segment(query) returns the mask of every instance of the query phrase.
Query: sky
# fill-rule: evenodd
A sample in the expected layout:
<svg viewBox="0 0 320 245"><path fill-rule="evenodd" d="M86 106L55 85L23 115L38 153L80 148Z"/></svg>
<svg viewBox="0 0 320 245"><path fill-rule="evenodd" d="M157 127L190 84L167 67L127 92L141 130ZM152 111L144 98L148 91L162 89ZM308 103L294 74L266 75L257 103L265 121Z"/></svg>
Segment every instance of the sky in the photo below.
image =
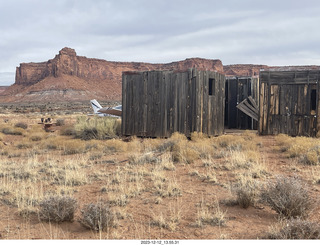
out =
<svg viewBox="0 0 320 245"><path fill-rule="evenodd" d="M320 0L207 0L57 0L0 0L0 86L14 84L16 67L22 63L46 61L53 58L64 47L69 47L75 49L78 55L112 61L131 61L157 63L167 63L194 57L213 59L220 59L224 65L233 64L296 65L320 65Z"/></svg>

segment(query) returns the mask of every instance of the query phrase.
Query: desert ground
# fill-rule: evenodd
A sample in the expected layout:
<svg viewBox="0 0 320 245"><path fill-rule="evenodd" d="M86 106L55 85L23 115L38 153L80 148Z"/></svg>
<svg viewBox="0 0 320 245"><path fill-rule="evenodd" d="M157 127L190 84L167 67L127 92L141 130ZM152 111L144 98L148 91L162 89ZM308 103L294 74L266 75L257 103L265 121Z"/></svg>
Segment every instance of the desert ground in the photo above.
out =
<svg viewBox="0 0 320 245"><path fill-rule="evenodd" d="M259 136L256 131L244 130L226 130L224 135L212 138L194 132L189 140L184 135L176 133L167 139L156 139L119 136L121 122L117 119L90 117L86 115L91 109L87 104L71 110L57 111L53 105L41 109L28 106L6 105L1 107L0 118L0 239L150 239L195 240L230 239L286 239L301 238L306 239L319 238L320 209L318 204L320 185L320 142L317 138L291 137L285 135L269 136ZM46 124L41 122L41 118L51 120Z"/></svg>

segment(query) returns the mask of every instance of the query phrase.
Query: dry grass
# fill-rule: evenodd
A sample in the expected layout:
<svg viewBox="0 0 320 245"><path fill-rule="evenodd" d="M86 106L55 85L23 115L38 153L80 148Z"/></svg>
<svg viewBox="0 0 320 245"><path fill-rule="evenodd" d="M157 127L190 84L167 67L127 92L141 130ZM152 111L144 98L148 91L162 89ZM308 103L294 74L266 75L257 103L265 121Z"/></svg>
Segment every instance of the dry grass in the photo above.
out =
<svg viewBox="0 0 320 245"><path fill-rule="evenodd" d="M226 224L226 211L222 211L217 200L215 203L211 204L212 203L208 203L202 198L200 202L198 204L196 220L195 225L198 227L204 227L205 225L218 226L225 226Z"/></svg>
<svg viewBox="0 0 320 245"><path fill-rule="evenodd" d="M279 176L273 181L269 181L266 185L262 191L262 197L265 202L273 209L278 213L283 216L288 218L295 217L307 217L312 209L314 204L312 198L310 197L309 190L307 184L298 179L293 177L289 178L284 176Z"/></svg>
<svg viewBox="0 0 320 245"><path fill-rule="evenodd" d="M40 219L49 222L56 222L58 223L66 221L73 222L74 218L75 211L77 207L77 202L74 198L66 196L50 196L45 198L40 202L39 207L39 215Z"/></svg>
<svg viewBox="0 0 320 245"><path fill-rule="evenodd" d="M271 227L266 239L287 240L306 240L315 239L319 240L320 238L320 226L318 223L306 220L298 219L291 219L289 220L281 221L277 224L275 226Z"/></svg>
<svg viewBox="0 0 320 245"><path fill-rule="evenodd" d="M109 205L104 202L100 201L97 203L92 203L85 206L81 211L81 216L80 223L85 227L92 230L97 231L101 231L105 229L114 225L115 220L115 216Z"/></svg>
<svg viewBox="0 0 320 245"><path fill-rule="evenodd" d="M256 180L249 176L245 176L241 175L237 183L235 183L232 187L232 191L236 196L236 201L239 206L243 208L247 208L255 205L260 195L260 188L259 184Z"/></svg>
<svg viewBox="0 0 320 245"><path fill-rule="evenodd" d="M108 139L118 137L120 134L121 125L119 121L115 118L107 117L95 117L91 118L85 117L79 117L77 120L76 124L74 126L76 137L84 140L99 139Z"/></svg>
<svg viewBox="0 0 320 245"><path fill-rule="evenodd" d="M285 135L280 135L275 138L278 144L278 145L277 149L281 151L286 153L287 157L293 158L297 158L298 159L300 163L308 165L318 165L320 162L320 144L318 139L305 137L297 137L293 138Z"/></svg>
<svg viewBox="0 0 320 245"><path fill-rule="evenodd" d="M269 183L268 179L272 180L275 174L268 160L261 157L262 147L259 136L248 131L238 135L223 135L216 138L197 133L191 134L191 140L176 132L170 139L145 139L134 137L123 139L111 135L101 131L104 140L95 139L87 140L75 139L76 132L83 132L84 127L104 127L102 122L91 119L89 123L75 117L65 117L63 126L57 126L55 132L45 132L42 125L38 125L38 118L24 118L20 116L0 125L0 132L4 128L21 130L21 135L0 133L0 196L1 206L0 233L5 239L24 238L29 239L38 237L33 234L41 233L40 238L67 239L75 239L75 235L80 239L189 239L219 239L227 237L233 238L245 233L239 223L243 222L260 225L265 228L269 225L276 215L264 202L257 205L260 184ZM51 197L72 197L77 201L79 209L75 209L74 223L54 224L38 221L43 201ZM310 177L307 181L313 182L316 189L320 178L318 164L302 162L303 153L311 163L311 155L316 152L315 147L303 152L299 147L302 154L295 156L296 160L306 168L297 173ZM103 200L113 217L112 225L104 226L97 204L97 200ZM290 156L292 149L290 145L296 142L295 138L284 137L280 139L289 146L279 154ZM217 202L231 196L240 207L256 207L244 209ZM84 231L79 225L86 218L87 227L97 232ZM28 126L27 130L13 126L19 122L25 122ZM67 128L74 130L70 134L60 133ZM264 215L272 216L272 219L264 219ZM231 233L232 229L237 229L237 233ZM50 217L50 221L57 220ZM292 166L288 166L289 172ZM88 203L92 208L88 209ZM20 227L12 231L16 226ZM314 141L313 146L318 142Z"/></svg>

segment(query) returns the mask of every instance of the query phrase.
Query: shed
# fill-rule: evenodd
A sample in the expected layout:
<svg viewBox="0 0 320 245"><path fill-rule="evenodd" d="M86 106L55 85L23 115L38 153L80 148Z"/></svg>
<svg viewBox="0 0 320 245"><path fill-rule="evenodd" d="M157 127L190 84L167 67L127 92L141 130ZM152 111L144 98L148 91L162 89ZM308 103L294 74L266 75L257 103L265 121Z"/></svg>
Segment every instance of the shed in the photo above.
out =
<svg viewBox="0 0 320 245"><path fill-rule="evenodd" d="M124 72L122 76L122 135L127 136L132 135L150 137L170 137L172 133L177 132L183 133L188 137L194 132L201 132L208 135L219 135L223 133L224 129L224 116L225 76L215 71L204 71L193 68L183 71L156 71L134 72Z"/></svg>
<svg viewBox="0 0 320 245"><path fill-rule="evenodd" d="M319 108L319 86L320 70L269 70L269 71L260 71L260 97L259 120L259 134L276 134L283 133L292 136L315 136L319 130L320 126L320 122L318 119L320 113Z"/></svg>
<svg viewBox="0 0 320 245"><path fill-rule="evenodd" d="M246 129L257 129L258 124L259 86L259 79L256 75L255 77L249 76L226 76L225 95L225 99L226 103L225 108L225 125L227 128Z"/></svg>

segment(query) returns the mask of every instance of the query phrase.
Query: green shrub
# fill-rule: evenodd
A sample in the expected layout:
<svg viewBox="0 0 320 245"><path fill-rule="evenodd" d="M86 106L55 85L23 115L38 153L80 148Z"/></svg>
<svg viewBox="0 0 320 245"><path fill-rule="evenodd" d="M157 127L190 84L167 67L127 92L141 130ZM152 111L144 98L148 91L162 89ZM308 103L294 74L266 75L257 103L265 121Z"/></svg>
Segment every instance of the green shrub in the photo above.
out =
<svg viewBox="0 0 320 245"><path fill-rule="evenodd" d="M42 220L50 222L55 222L59 223L65 221L73 221L74 217L74 214L77 206L77 202L74 198L66 196L50 196L46 198L40 203L39 217Z"/></svg>
<svg viewBox="0 0 320 245"><path fill-rule="evenodd" d="M298 179L293 177L278 176L275 181L271 181L267 183L265 188L262 191L262 199L274 210L281 215L288 218L293 217L306 217L310 211L313 205L313 201L309 195L307 186Z"/></svg>
<svg viewBox="0 0 320 245"><path fill-rule="evenodd" d="M101 117L87 118L79 117L75 126L75 135L76 137L84 140L99 139L109 139L118 137L120 135L121 125L120 121L115 118L107 117Z"/></svg>

